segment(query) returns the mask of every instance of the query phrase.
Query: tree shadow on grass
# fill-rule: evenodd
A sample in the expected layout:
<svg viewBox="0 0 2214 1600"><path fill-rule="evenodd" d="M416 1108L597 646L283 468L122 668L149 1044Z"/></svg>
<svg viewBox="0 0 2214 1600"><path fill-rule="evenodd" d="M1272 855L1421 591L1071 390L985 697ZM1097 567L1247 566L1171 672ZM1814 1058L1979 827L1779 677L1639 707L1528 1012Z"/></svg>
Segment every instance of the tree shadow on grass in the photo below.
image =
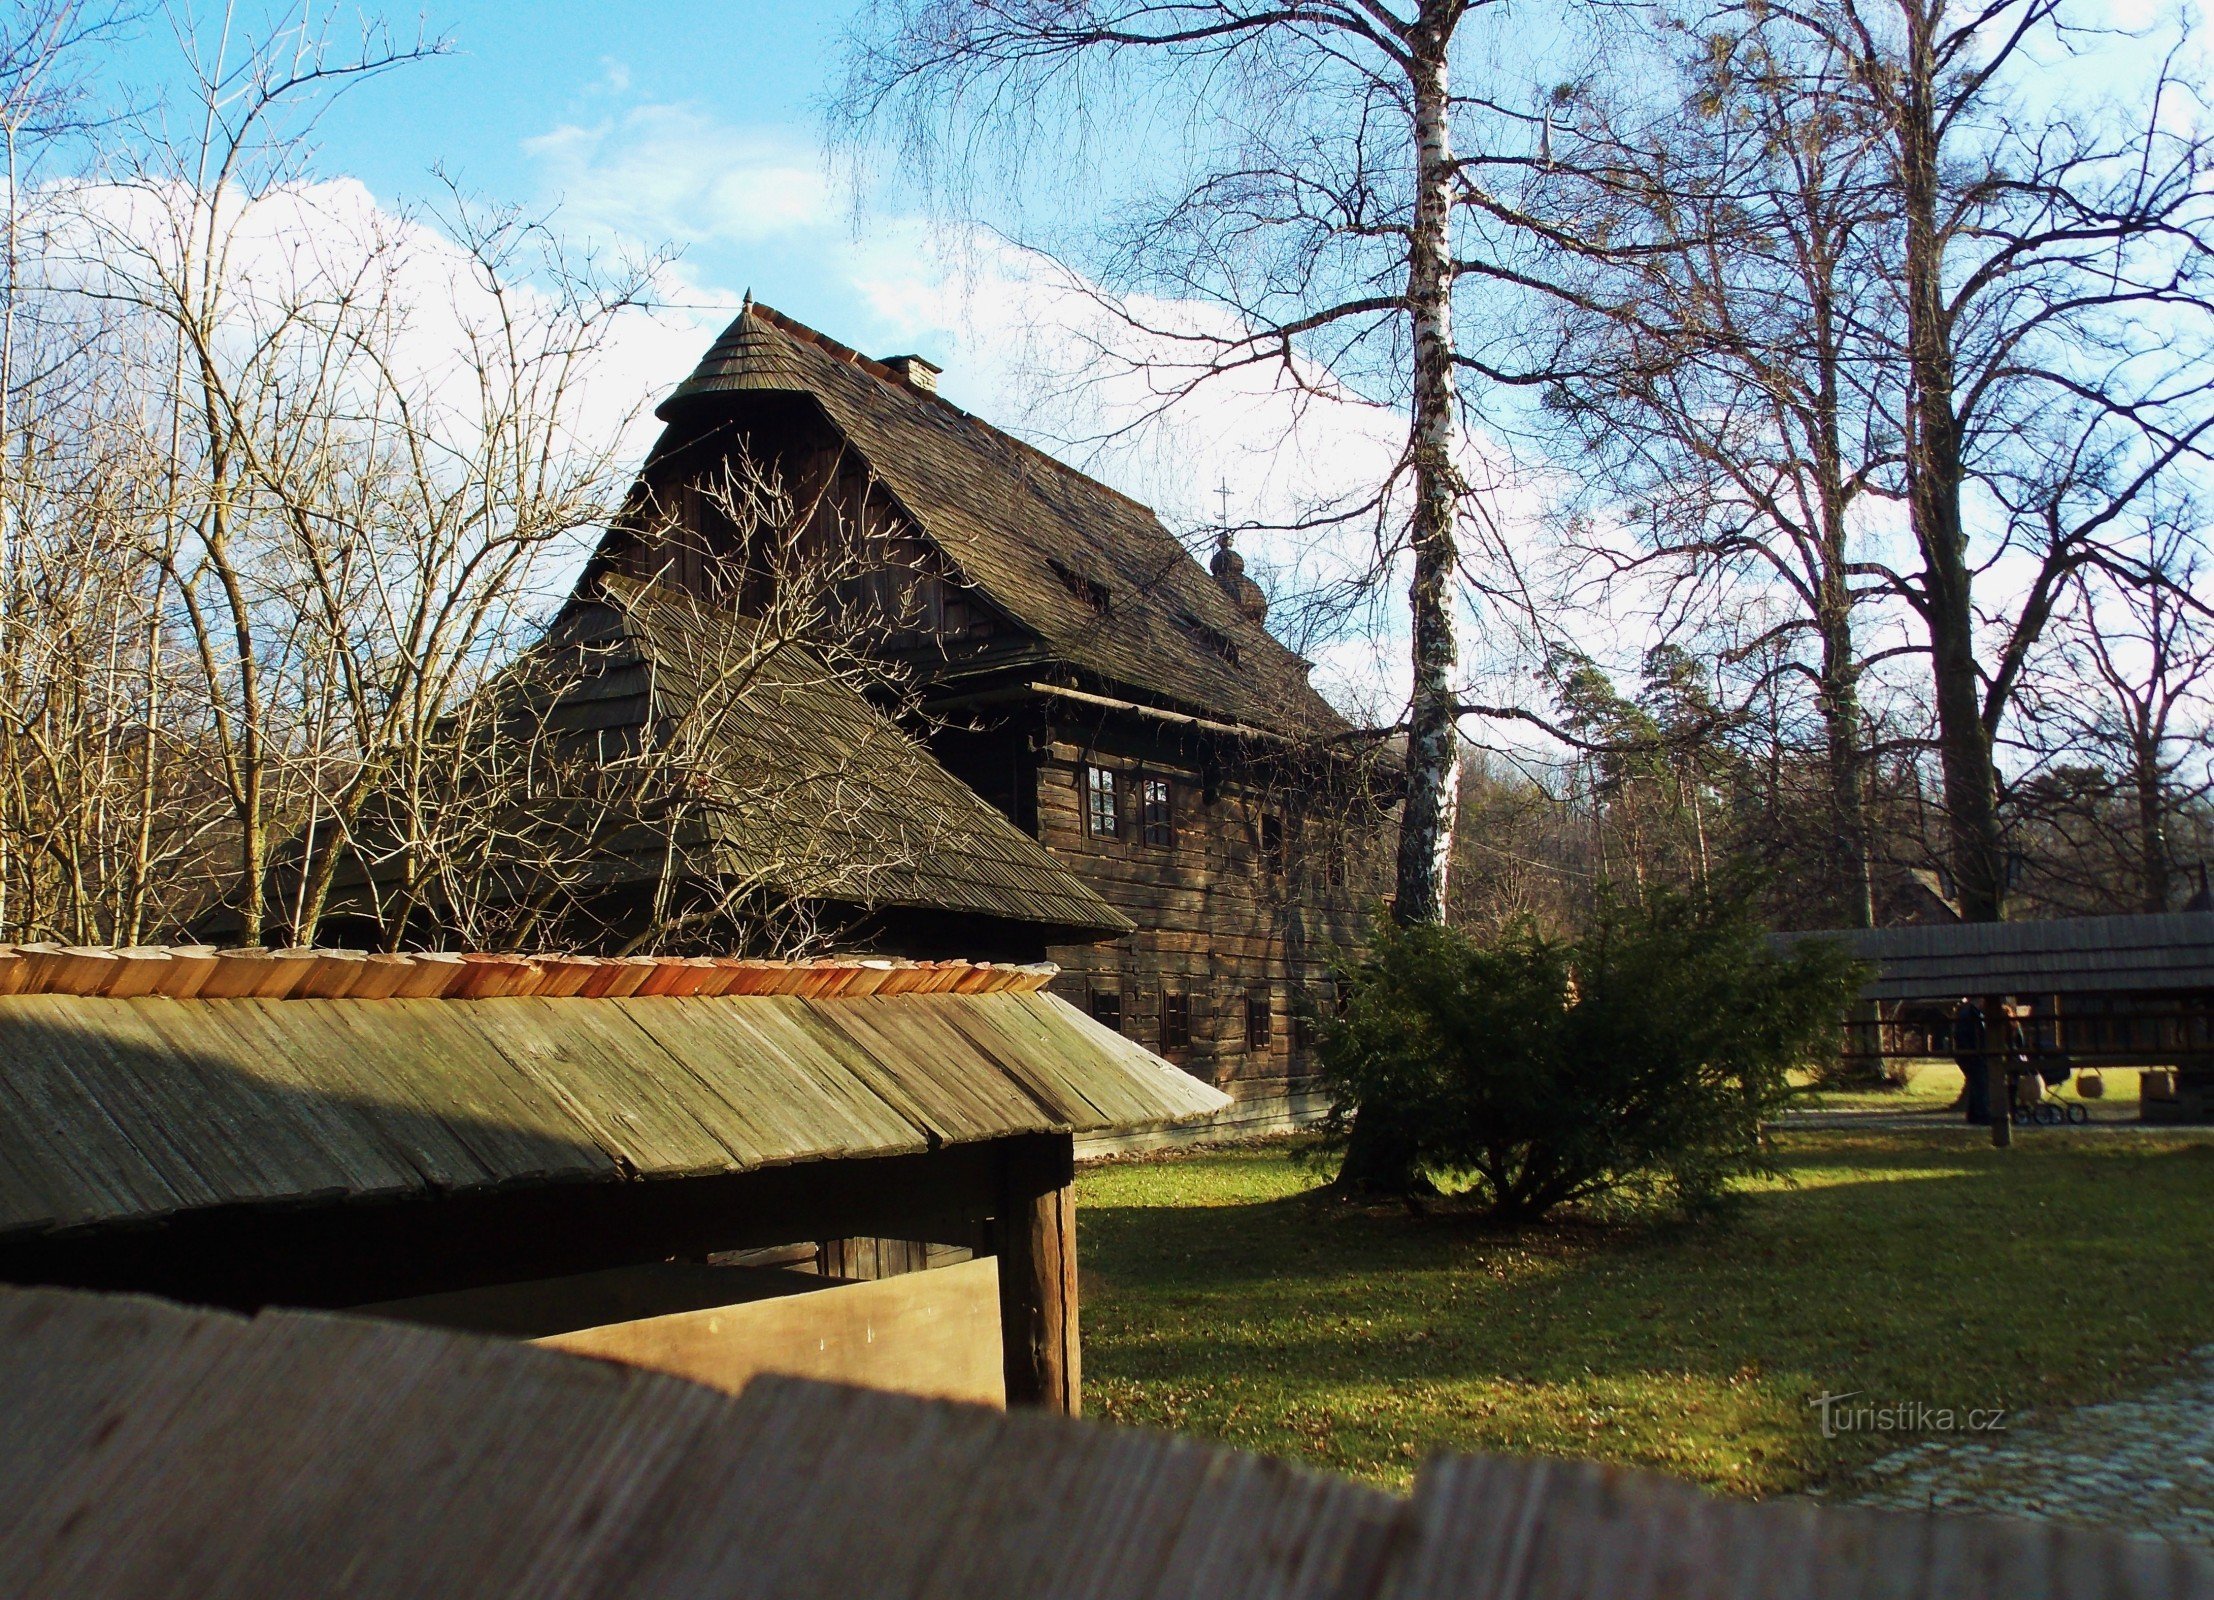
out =
<svg viewBox="0 0 2214 1600"><path fill-rule="evenodd" d="M1133 1415L1148 1421L1148 1390L1193 1396L1191 1424L1238 1439L1238 1418L1265 1409L1379 1407L1395 1395L1445 1441L1497 1449L1482 1415L1598 1406L1645 1442L1633 1458L1666 1461L1670 1433L1713 1426L1801 1452L1800 1474L1879 1449L1810 1450L1812 1395L1856 1390L1890 1399L2032 1407L2103 1398L2155 1363L2214 1337L2214 1285L2199 1268L2214 1245L2214 1209L2204 1206L2214 1155L2207 1145L2058 1143L1995 1153L1963 1134L1796 1136L1781 1154L1789 1183L1749 1194L1735 1214L1700 1222L1485 1230L1461 1218L1353 1210L1301 1195L1240 1205L1093 1206L1083 1213L1085 1259L1097 1280L1086 1304L1088 1369L1108 1387L1128 1385ZM1706 1408L1708 1420L1672 1419L1671 1407Z"/></svg>

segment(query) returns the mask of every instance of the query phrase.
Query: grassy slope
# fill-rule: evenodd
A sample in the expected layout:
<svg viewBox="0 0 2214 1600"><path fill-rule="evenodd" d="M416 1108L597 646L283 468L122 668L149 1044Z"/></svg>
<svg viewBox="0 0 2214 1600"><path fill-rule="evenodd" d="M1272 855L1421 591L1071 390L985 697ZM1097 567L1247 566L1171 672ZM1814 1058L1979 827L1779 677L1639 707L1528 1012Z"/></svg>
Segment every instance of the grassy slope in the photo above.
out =
<svg viewBox="0 0 2214 1600"><path fill-rule="evenodd" d="M2147 1367L2214 1338L2214 1146L2143 1136L2022 1133L2012 1153L1993 1152L1968 1129L1957 1132L1799 1132L1782 1142L1790 1185L1763 1185L1734 1218L1693 1226L1492 1236L1455 1221L1347 1210L1305 1193L1318 1179L1276 1147L1113 1164L1081 1176L1087 1409L1119 1420L1182 1429L1400 1484L1426 1452L1448 1447L1597 1457L1669 1471L1726 1491L1761 1495L1809 1486L1908 1441L1864 1434L1823 1441L1807 1402L1816 1392L1861 1390L1871 1399L2022 1408L2103 1398L2129 1386Z"/></svg>

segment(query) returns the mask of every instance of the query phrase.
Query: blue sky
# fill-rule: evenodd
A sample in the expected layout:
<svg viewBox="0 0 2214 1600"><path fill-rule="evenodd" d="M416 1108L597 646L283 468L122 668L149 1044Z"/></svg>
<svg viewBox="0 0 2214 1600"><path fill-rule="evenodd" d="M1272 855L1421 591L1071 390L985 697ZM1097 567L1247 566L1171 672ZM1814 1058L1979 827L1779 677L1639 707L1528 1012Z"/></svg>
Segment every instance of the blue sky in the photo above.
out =
<svg viewBox="0 0 2214 1600"><path fill-rule="evenodd" d="M316 133L318 173L359 179L388 205L433 197L438 166L487 200L561 206L571 228L622 232L633 244L679 246L687 274L706 288L733 295L745 290L869 348L905 330L874 314L847 270L862 238L823 158L821 103L834 81L847 5L731 0L539 4L452 0L424 9L419 26L451 43L446 56L409 66L348 92L324 117ZM158 15L145 22L117 66L142 91L175 69L173 24ZM362 13L337 13L329 34L342 43L359 33ZM211 42L221 8L203 3L190 9ZM395 33L412 34L419 21L396 7L390 14ZM765 169L774 175L760 195L745 185ZM242 17L270 14L248 3ZM661 181L639 183L642 168Z"/></svg>

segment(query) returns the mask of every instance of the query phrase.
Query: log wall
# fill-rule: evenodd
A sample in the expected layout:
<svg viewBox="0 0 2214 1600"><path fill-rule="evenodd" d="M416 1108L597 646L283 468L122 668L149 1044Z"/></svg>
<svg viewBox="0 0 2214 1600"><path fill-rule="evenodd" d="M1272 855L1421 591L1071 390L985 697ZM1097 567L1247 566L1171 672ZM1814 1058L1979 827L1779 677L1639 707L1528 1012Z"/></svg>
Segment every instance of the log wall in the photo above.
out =
<svg viewBox="0 0 2214 1600"><path fill-rule="evenodd" d="M1178 744L1069 728L1063 724L1040 754L1036 768L1036 827L1040 841L1139 926L1135 932L1109 944L1052 948L1048 956L1064 969L1052 987L1079 1008L1118 1014L1120 1031L1196 1074L1243 1097L1298 1089L1315 1070L1308 1019L1334 1005L1331 960L1364 941L1370 911L1382 893L1376 841L1387 833L1380 819L1345 815L1257 765L1220 767ZM1121 807L1115 836L1103 836L1088 824L1086 774L1094 766L1114 773ZM1149 776L1170 783L1172 842L1150 844L1143 833L1142 783ZM1189 1041L1164 1038L1164 998L1181 995L1188 1005ZM1249 1039L1248 997L1267 1006L1266 1044Z"/></svg>

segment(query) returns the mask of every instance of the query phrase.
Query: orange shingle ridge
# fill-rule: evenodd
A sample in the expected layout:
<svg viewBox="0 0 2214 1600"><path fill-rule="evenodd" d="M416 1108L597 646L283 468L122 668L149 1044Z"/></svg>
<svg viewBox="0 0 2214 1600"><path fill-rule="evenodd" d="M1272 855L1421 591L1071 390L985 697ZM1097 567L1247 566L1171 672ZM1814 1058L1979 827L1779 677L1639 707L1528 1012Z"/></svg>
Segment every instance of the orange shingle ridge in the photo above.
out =
<svg viewBox="0 0 2214 1600"><path fill-rule="evenodd" d="M829 998L903 994L1036 992L1059 972L1054 964L1004 964L839 956L793 961L732 957L603 957L564 954L426 953L388 954L314 948L105 947L34 944L0 947L0 996L42 994L117 998L288 999L706 998L775 995Z"/></svg>

